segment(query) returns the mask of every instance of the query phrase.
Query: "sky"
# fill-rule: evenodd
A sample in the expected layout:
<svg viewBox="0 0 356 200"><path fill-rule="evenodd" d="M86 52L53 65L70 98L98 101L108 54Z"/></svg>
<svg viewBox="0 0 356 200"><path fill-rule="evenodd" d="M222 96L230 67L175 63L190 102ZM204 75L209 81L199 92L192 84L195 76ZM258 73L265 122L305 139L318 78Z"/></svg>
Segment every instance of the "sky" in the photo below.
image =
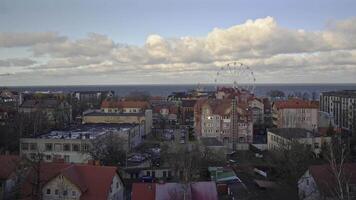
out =
<svg viewBox="0 0 356 200"><path fill-rule="evenodd" d="M187 84L223 82L290 83L356 83L356 0L269 0L149 0L80 0L0 0L0 85L6 86L49 85L142 84ZM244 64L234 66L232 71L226 69L227 64L236 62Z"/></svg>

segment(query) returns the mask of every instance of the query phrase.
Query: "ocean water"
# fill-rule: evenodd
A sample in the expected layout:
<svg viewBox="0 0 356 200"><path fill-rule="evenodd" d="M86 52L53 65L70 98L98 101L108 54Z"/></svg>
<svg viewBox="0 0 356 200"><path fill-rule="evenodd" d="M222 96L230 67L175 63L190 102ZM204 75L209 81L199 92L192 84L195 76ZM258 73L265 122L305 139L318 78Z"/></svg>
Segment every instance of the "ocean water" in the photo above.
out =
<svg viewBox="0 0 356 200"><path fill-rule="evenodd" d="M28 91L32 92L37 91L61 91L66 93L70 92L79 91L94 91L110 90L114 91L116 95L120 96L124 96L132 92L146 92L151 95L158 96L167 96L173 92L179 92L191 90L196 88L199 86L191 84L192 85L93 85L71 86L39 86L7 87L13 90L21 92ZM268 91L274 90L278 90L283 91L286 95L298 93L307 93L311 96L314 92L318 97L321 92L329 91L348 90L356 90L356 83L354 84L256 84L254 92L257 96L265 96ZM199 85L207 90L213 90L217 87L211 84Z"/></svg>

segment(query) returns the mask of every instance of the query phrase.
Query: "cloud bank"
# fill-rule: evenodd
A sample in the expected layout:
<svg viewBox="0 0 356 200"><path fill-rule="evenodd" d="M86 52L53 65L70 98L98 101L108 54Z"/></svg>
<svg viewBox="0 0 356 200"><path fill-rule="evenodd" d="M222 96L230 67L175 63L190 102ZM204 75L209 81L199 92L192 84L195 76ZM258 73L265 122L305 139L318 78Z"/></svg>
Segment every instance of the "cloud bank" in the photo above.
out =
<svg viewBox="0 0 356 200"><path fill-rule="evenodd" d="M34 76L43 77L77 77L81 76L94 77L100 75L117 76L117 83L136 80L146 83L159 82L155 79L160 79L164 82L175 83L181 79L180 83L213 82L213 76L218 68L232 61L240 61L250 66L255 73L258 82L282 82L286 80L297 82L321 82L325 79L335 82L355 82L356 72L356 18L329 22L323 30L310 31L289 29L279 26L276 20L270 17L253 20L248 20L244 23L224 29L216 28L202 37L195 37L165 38L156 34L147 36L146 43L140 46L117 43L107 36L96 33L89 33L86 38L74 40L54 32L32 33L0 33L0 48L27 48L33 55L29 58L21 58L0 60L0 66L18 66L15 75L6 77L9 84L16 77L24 80L28 77ZM333 73L336 80L329 80ZM100 81L97 77L95 80Z"/></svg>

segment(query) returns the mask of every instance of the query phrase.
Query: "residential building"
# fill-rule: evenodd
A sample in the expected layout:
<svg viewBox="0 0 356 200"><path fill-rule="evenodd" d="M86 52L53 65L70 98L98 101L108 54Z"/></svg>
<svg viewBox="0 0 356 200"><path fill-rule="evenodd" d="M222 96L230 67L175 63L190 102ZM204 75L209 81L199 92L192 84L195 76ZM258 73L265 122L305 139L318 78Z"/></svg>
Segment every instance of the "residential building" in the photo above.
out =
<svg viewBox="0 0 356 200"><path fill-rule="evenodd" d="M146 134L150 133L153 125L152 111L149 107L148 102L140 101L106 101L102 101L101 110L90 110L83 113L83 117L82 122L84 124L111 124L130 123L145 124L145 132Z"/></svg>
<svg viewBox="0 0 356 200"><path fill-rule="evenodd" d="M92 200L96 199L115 200L124 200L124 185L121 178L118 173L116 167L98 166L83 164L79 164L59 163L53 162L55 163L41 163L37 166L32 167L21 190L21 199L33 199L38 198L41 196L43 200L57 200L61 199L80 200ZM36 187L40 188L41 194L36 194ZM32 183L34 179L39 179L39 184ZM41 168L40 173L36 173L37 167Z"/></svg>
<svg viewBox="0 0 356 200"><path fill-rule="evenodd" d="M226 145L231 146L233 141L232 126L232 116L233 112L232 107L232 99L207 99L205 100L199 100L195 107L195 132L198 137L215 137L222 141ZM253 137L253 130L252 115L247 106L243 104L238 104L236 108L237 118L237 138L239 144L248 144L252 143ZM240 145L241 148L244 145Z"/></svg>
<svg viewBox="0 0 356 200"><path fill-rule="evenodd" d="M181 119L181 123L179 123L185 125L189 125L193 126L194 122L194 107L197 100L191 99L189 100L182 100L181 103L180 109Z"/></svg>
<svg viewBox="0 0 356 200"><path fill-rule="evenodd" d="M66 162L75 163L86 163L92 159L89 153L93 140L97 140L110 134L121 138L124 150L130 150L142 143L145 133L143 124L88 124L61 131L54 131L31 138L20 138L20 155L28 157L30 159L35 157L39 153L43 154L44 161L49 162L56 160L62 159Z"/></svg>
<svg viewBox="0 0 356 200"><path fill-rule="evenodd" d="M77 101L83 104L89 105L91 107L100 107L101 102L107 98L110 98L114 97L114 91L76 91L72 93L72 96L77 99Z"/></svg>
<svg viewBox="0 0 356 200"><path fill-rule="evenodd" d="M20 162L20 158L19 156L7 155L0 155L0 200L11 199L15 198L14 195L14 191L16 184L18 176L18 174L16 174L18 166Z"/></svg>
<svg viewBox="0 0 356 200"><path fill-rule="evenodd" d="M253 99L249 101L249 107L252 113L252 116L253 124L258 125L264 124L264 104L262 100L255 97Z"/></svg>
<svg viewBox="0 0 356 200"><path fill-rule="evenodd" d="M302 128L306 129L311 130L317 129L319 112L319 103L312 101L308 101L300 99L290 99L288 100L278 101L273 103L273 115L274 125L278 128Z"/></svg>
<svg viewBox="0 0 356 200"><path fill-rule="evenodd" d="M72 110L71 106L68 102L58 99L54 98L52 99L32 99L26 100L21 104L19 108L19 112L23 113L28 114L38 113L43 114L46 116L50 123L55 124L55 123L60 121L64 123L65 124L69 124L72 120Z"/></svg>
<svg viewBox="0 0 356 200"><path fill-rule="evenodd" d="M205 182L193 182L188 184L187 189L183 184L179 183L134 183L132 187L132 200L143 200L141 199L150 200L174 200L178 199L195 200L218 200L218 195L216 185L214 182L207 181Z"/></svg>
<svg viewBox="0 0 356 200"><path fill-rule="evenodd" d="M329 200L336 199L340 199L337 196L339 190L337 188L341 186L344 191L344 199L356 199L356 164L352 163L344 163L342 166L338 165L333 170L330 164L318 165L314 165L309 167L309 168L302 176L298 181L298 192L300 200L314 200L325 199ZM338 180L334 174L337 173L340 177Z"/></svg>
<svg viewBox="0 0 356 200"><path fill-rule="evenodd" d="M356 90L346 90L342 91L322 92L320 95L320 111L326 112L333 116L334 122L336 127L342 129L352 131L356 123Z"/></svg>
<svg viewBox="0 0 356 200"><path fill-rule="evenodd" d="M314 153L317 156L319 156L321 152L322 148L323 145L330 144L331 140L331 137L323 136L316 132L305 129L297 128L275 128L273 129L269 129L267 135L267 146L268 150L271 150L288 149L292 147L290 146L293 142L297 142L301 144L307 145Z"/></svg>

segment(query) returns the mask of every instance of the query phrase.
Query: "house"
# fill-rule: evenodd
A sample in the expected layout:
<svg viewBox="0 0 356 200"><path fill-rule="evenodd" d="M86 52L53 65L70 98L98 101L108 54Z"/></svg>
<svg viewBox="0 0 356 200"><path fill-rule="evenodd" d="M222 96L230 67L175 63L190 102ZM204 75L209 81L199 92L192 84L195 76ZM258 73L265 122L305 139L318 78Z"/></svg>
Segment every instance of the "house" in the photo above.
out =
<svg viewBox="0 0 356 200"><path fill-rule="evenodd" d="M69 124L72 120L72 109L71 105L67 102L63 100L52 98L48 99L30 99L26 100L21 104L19 108L19 112L27 114L36 114L36 113L45 115L49 121L50 123L54 124L57 122L61 121L66 124Z"/></svg>
<svg viewBox="0 0 356 200"><path fill-rule="evenodd" d="M104 100L101 105L101 110L90 110L83 113L83 117L82 122L84 124L111 124L130 123L145 124L145 133L147 134L151 132L153 120L152 117L152 111L149 107L148 102L142 101L118 101Z"/></svg>
<svg viewBox="0 0 356 200"><path fill-rule="evenodd" d="M77 99L77 101L83 104L89 105L91 107L100 107L101 102L105 99L107 98L111 98L115 95L114 91L76 91L72 93L72 96Z"/></svg>
<svg viewBox="0 0 356 200"><path fill-rule="evenodd" d="M20 161L20 157L19 156L7 155L0 155L0 200L6 199L10 199L14 194L14 190L17 178L18 178L16 173L17 169L17 167Z"/></svg>
<svg viewBox="0 0 356 200"><path fill-rule="evenodd" d="M132 187L132 200L143 200L141 199L150 200L169 200L184 199L184 194L186 200L218 200L218 195L216 185L214 182L207 181L205 182L194 182L190 183L185 186L180 183L134 183Z"/></svg>
<svg viewBox="0 0 356 200"><path fill-rule="evenodd" d="M334 168L338 170L332 170L331 164L317 165L310 166L306 172L302 176L298 181L298 189L299 199L304 200L335 199L339 199L336 196L338 190L337 188L341 186L344 190L345 199L356 199L356 163L346 163L341 166L339 165ZM340 178L336 179L334 172L340 172ZM336 180L342 180L339 182Z"/></svg>
<svg viewBox="0 0 356 200"><path fill-rule="evenodd" d="M234 111L233 110L233 100L229 99L205 99L203 100L198 100L195 106L195 134L199 137L215 137L222 141L226 145L231 146L233 138L232 129L232 119ZM237 130L237 139L240 147L245 147L241 144L249 144L252 143L253 137L253 130L252 115L248 108L248 106L244 104L237 104L236 108L237 118L236 116ZM244 145L247 147L248 149L248 145Z"/></svg>
<svg viewBox="0 0 356 200"><path fill-rule="evenodd" d="M312 101L308 101L300 99L288 99L290 100L278 101L273 103L273 120L274 125L278 128L302 128L306 129L311 130L317 129L319 113L319 106L318 102Z"/></svg>
<svg viewBox="0 0 356 200"><path fill-rule="evenodd" d="M89 153L92 143L92 141L109 136L119 137L124 150L130 150L141 144L145 135L144 126L139 124L85 124L87 125L78 126L63 130L56 130L34 137L20 138L20 155L25 156L30 159L34 158L39 151L42 155L43 154L45 162L51 162L55 160L62 159L67 162L78 163L85 163L92 159Z"/></svg>
<svg viewBox="0 0 356 200"><path fill-rule="evenodd" d="M98 166L83 164L85 165L52 162L54 163L40 163L33 166L30 171L21 189L21 199L37 199L41 196L43 200L69 199L82 200L95 200L99 199L116 200L124 200L124 185L121 178L118 173L116 167ZM40 192L35 192L37 187ZM34 182L37 178L38 182Z"/></svg>
<svg viewBox="0 0 356 200"><path fill-rule="evenodd" d="M301 144L307 145L313 151L316 156L319 156L321 152L323 144L324 145L330 144L331 140L331 137L323 136L321 135L317 132L310 131L306 129L296 128L275 128L273 129L269 129L267 133L267 146L268 150L272 150L287 149L291 148L292 141L293 142L297 142Z"/></svg>

